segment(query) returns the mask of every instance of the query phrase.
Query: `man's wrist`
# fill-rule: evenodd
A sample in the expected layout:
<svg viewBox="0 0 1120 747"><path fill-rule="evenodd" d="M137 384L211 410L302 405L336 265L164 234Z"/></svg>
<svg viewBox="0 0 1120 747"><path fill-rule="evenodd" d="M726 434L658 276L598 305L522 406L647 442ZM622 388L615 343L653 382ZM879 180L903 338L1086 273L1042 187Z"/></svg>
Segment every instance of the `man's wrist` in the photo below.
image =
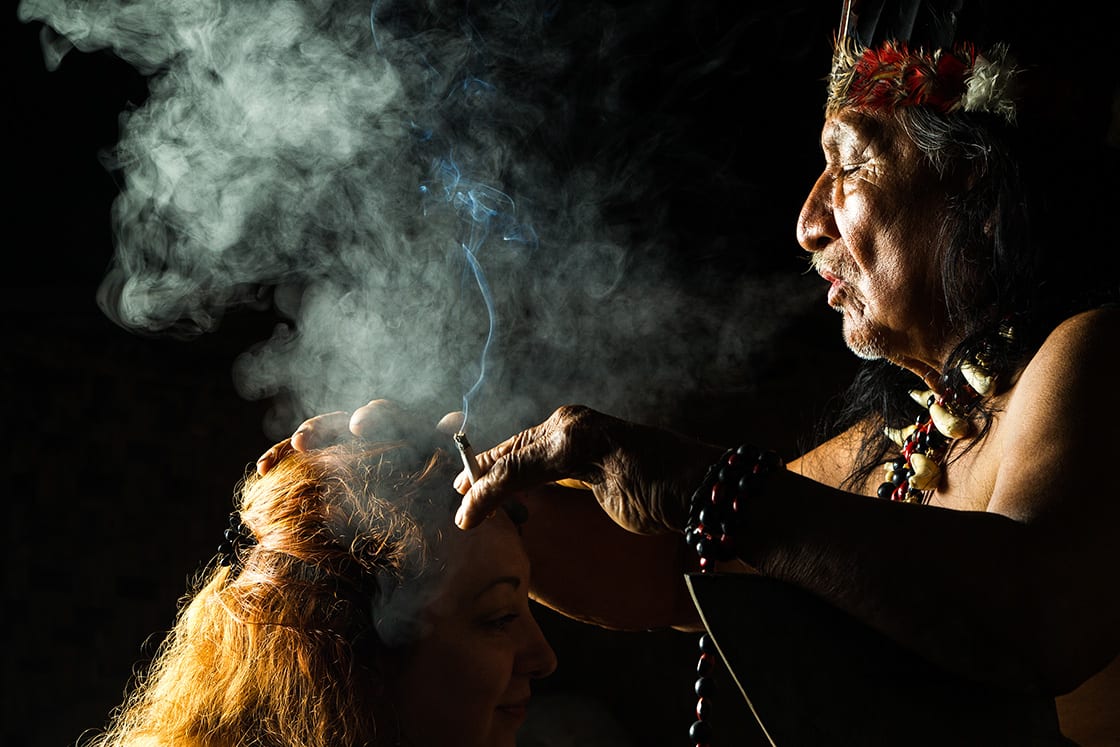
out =
<svg viewBox="0 0 1120 747"><path fill-rule="evenodd" d="M735 543L742 538L741 523L746 502L757 498L764 487L767 475L774 470L784 468L784 463L775 452L745 444L728 451L711 467L690 501L688 517L684 531L686 543L696 551L700 558L700 571L710 570L716 561L727 561L743 555L743 550Z"/></svg>

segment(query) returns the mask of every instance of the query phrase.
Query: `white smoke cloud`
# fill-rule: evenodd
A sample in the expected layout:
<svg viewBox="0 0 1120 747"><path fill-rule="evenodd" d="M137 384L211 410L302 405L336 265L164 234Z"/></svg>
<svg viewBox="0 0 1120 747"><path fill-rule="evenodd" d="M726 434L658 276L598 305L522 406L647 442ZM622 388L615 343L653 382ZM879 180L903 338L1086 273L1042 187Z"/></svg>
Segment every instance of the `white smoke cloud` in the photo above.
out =
<svg viewBox="0 0 1120 747"><path fill-rule="evenodd" d="M121 138L107 160L123 183L114 207L115 261L98 294L104 311L127 328L182 335L214 331L229 308L271 304L287 321L235 363L235 378L244 397L284 397L267 429L278 438L309 414L359 405L374 395L454 410L478 377L489 318L463 246L475 253L493 293L496 332L484 384L471 408L499 431L535 418L567 400L633 415L651 411L680 387L750 379L742 364L772 334L774 321L801 303L805 294L765 277L683 284L658 231L668 220L654 198L661 187L643 166L659 144L655 136L634 150L610 141L620 80L631 71L615 53L627 30L607 3L563 8L552 2L414 3L337 0L22 0L19 17L54 29L44 46L48 66L56 67L68 48L112 51L148 76L149 98L120 117ZM755 322L731 335L720 319L750 312ZM601 146L581 144L578 123L595 122ZM577 71L597 66L599 92L588 93ZM630 220L616 220L610 206L630 205Z"/></svg>

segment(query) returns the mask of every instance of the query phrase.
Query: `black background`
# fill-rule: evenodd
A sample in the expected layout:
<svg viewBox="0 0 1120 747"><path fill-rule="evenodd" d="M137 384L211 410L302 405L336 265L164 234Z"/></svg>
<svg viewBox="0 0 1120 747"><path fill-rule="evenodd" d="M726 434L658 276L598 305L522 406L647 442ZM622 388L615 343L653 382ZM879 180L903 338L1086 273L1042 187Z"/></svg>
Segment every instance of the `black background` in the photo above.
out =
<svg viewBox="0 0 1120 747"><path fill-rule="evenodd" d="M97 156L117 138L117 113L146 96L144 78L108 53L72 53L55 73L43 68L36 25L23 25L10 14L6 21L8 158L3 285L3 375L6 477L3 614L5 630L3 743L10 746L72 744L87 728L98 728L120 698L131 673L170 625L189 576L214 553L237 479L271 442L261 426L268 403L244 401L234 390L230 370L235 355L269 334L274 321L269 311L231 313L217 332L186 342L138 335L115 326L97 309L94 292L112 257L110 209L117 187ZM730 273L752 265L773 272L804 272L792 231L798 208L820 162L816 144L834 3L786 4L782 39L744 40L725 68L739 77L722 81L714 71L709 85L675 101L682 122L695 124L698 162L737 158L742 190L755 201L749 219L688 261L724 262ZM542 621L561 660L560 670L538 688L541 693L579 693L609 710L640 745L682 744L690 718L694 638L673 632L616 633L580 626L542 611ZM852 362L840 348L835 317L825 308L823 283L819 301L757 365L769 374L750 392L683 392L673 424L719 441L762 439L789 455L795 452L804 427L851 371ZM760 738L729 693L716 723L739 731L747 745ZM773 252L763 260L741 255L738 231ZM723 139L706 137L709 116L724 120ZM703 19L714 40L728 8ZM680 19L651 19L651 40ZM723 85L748 79L761 81L753 91L732 90ZM696 245L705 245L708 229L695 231ZM736 142L740 124L754 139ZM672 76L675 68L667 63L655 75ZM692 39L695 49L706 47L703 35ZM665 199L689 200L687 190ZM668 159L659 169L689 161Z"/></svg>

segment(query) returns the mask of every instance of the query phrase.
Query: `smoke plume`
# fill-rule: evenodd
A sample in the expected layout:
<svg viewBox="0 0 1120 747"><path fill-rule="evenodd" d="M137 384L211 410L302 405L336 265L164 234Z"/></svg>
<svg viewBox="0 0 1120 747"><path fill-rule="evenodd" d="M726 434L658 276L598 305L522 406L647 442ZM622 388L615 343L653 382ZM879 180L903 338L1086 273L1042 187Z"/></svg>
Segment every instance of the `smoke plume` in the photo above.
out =
<svg viewBox="0 0 1120 747"><path fill-rule="evenodd" d="M452 411L472 389L470 410L498 430L519 426L570 400L638 418L655 410L683 389L749 386L751 354L769 345L783 319L803 303L805 290L752 270L750 262L705 268L702 246L709 222L743 217L691 211L691 203L721 205L720 194L752 191L707 147L748 136L745 122L713 122L707 139L679 125L705 75L728 64L732 46L752 32L751 19L740 18L702 49L660 63L649 20L672 3L561 4L547 0L469 3L324 0L22 0L20 19L43 22L47 66L57 67L69 50L109 50L147 76L149 95L142 104L120 114L120 139L105 160L122 182L114 207L115 259L98 293L102 310L125 328L186 337L212 332L232 308L271 308L281 320L273 335L238 357L233 372L244 397L277 399L268 433L279 438L309 414L358 406L375 395ZM674 86L653 91L639 84L659 63ZM792 253L792 225L784 215L776 233L789 241L765 251ZM669 163L704 173L681 187ZM730 72L746 78L753 72L741 65Z"/></svg>

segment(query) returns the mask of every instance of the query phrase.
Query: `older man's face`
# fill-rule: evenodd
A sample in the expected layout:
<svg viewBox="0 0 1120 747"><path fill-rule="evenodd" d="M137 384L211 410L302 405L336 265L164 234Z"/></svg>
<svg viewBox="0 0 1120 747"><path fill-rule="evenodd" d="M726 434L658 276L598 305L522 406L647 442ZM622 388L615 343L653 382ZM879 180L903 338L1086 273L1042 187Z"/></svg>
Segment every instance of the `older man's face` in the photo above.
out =
<svg viewBox="0 0 1120 747"><path fill-rule="evenodd" d="M814 267L829 284L827 302L843 315L843 332L849 348L863 358L886 358L920 373L930 367L938 369L951 344L945 324L943 296L938 268L940 237L946 214L947 196L944 186L917 148L891 117L872 117L848 109L830 117L824 124L821 142L827 164L805 202L798 223L798 240L811 253Z"/></svg>

